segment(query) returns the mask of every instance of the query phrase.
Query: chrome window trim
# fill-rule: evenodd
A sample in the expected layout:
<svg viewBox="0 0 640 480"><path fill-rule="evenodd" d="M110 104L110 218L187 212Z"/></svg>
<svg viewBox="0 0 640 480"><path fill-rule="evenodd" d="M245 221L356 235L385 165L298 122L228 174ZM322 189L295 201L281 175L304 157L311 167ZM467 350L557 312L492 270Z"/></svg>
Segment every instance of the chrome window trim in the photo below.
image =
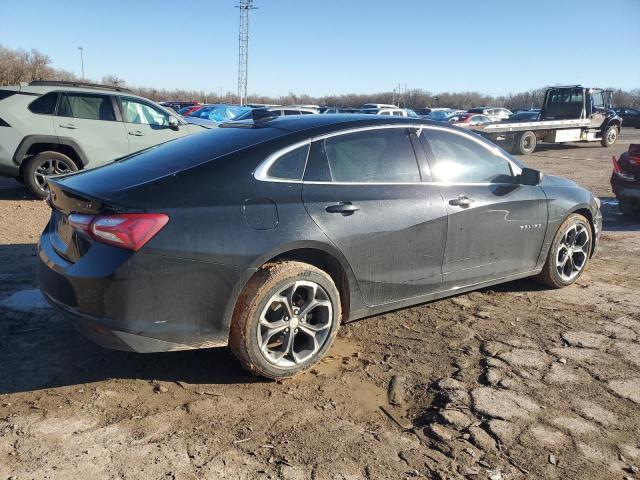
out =
<svg viewBox="0 0 640 480"><path fill-rule="evenodd" d="M271 154L264 160L259 165L254 171L253 175L256 180L263 181L281 183L302 183L304 179L290 179L275 177L271 177L268 175L268 171L279 158L290 152L306 145L309 147L307 151L307 157L305 160L305 165L303 171L303 176L306 169L306 162L307 164L312 139L308 139L303 141L290 145Z"/></svg>
<svg viewBox="0 0 640 480"><path fill-rule="evenodd" d="M271 177L267 174L272 165L282 156L300 147L308 145L309 149L303 173L303 179L310 151L310 147L313 142L337 136L366 131L394 128L415 129L419 138L423 130L427 129L444 131L464 137L475 142L493 154L505 160L509 165L514 176L521 173L521 168L517 165L496 146L492 147L467 132L451 128L425 124L391 124L387 125L376 125L346 129L312 137L285 147L271 154L259 164L253 173L255 180L279 183L301 183L321 185L325 184L332 185L435 185L444 186L459 185L463 186L468 185L482 186L495 185L514 185L510 183L472 182L451 183L447 182L347 182L325 181L308 181Z"/></svg>

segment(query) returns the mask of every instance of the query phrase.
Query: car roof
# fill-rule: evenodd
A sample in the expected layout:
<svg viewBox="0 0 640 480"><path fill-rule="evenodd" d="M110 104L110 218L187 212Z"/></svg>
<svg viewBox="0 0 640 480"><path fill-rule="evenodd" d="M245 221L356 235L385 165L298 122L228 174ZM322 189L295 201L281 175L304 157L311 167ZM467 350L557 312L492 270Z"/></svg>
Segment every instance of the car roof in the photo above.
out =
<svg viewBox="0 0 640 480"><path fill-rule="evenodd" d="M300 132L308 130L317 130L313 133L319 134L346 129L371 126L403 124L412 125L425 125L442 126L442 123L414 117L388 117L363 114L339 114L307 115L270 117L258 121L246 120L222 123L222 128L258 128L269 127L292 132Z"/></svg>

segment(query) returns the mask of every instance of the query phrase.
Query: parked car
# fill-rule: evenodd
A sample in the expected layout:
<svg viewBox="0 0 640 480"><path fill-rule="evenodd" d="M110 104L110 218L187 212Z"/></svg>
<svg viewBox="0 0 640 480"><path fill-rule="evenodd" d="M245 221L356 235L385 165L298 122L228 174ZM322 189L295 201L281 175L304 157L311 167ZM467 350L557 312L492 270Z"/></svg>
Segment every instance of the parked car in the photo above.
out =
<svg viewBox="0 0 640 480"><path fill-rule="evenodd" d="M200 105L200 103L195 101L166 101L158 103L166 108L170 108L176 112L185 107L188 107Z"/></svg>
<svg viewBox="0 0 640 480"><path fill-rule="evenodd" d="M632 108L613 108L617 115L621 117L623 121L622 125L626 127L631 127L640 128L640 110Z"/></svg>
<svg viewBox="0 0 640 480"><path fill-rule="evenodd" d="M610 180L613 191L618 201L619 208L622 213L626 215L640 214L640 144L631 144L627 152L625 152L617 159L612 156L613 164L613 172Z"/></svg>
<svg viewBox="0 0 640 480"><path fill-rule="evenodd" d="M492 120L488 117L484 115L471 113L466 113L456 114L452 116L448 119L448 122L454 125L468 128L472 126L476 126L485 125L492 123Z"/></svg>
<svg viewBox="0 0 640 480"><path fill-rule="evenodd" d="M427 115L423 118L430 120L444 122L448 122L450 118L457 114L464 112L447 108L448 109L434 109Z"/></svg>
<svg viewBox="0 0 640 480"><path fill-rule="evenodd" d="M397 106L392 104L372 103L365 103L362 107L362 109L395 109L400 108Z"/></svg>
<svg viewBox="0 0 640 480"><path fill-rule="evenodd" d="M210 105L206 105L186 116L185 120L190 123L200 125L207 128L215 128L219 123L235 119L252 110L250 107L237 105L217 104Z"/></svg>
<svg viewBox="0 0 640 480"><path fill-rule="evenodd" d="M491 119L492 122L499 122L504 119L508 119L513 114L510 110L503 108L480 107L482 108L474 108L468 109L468 112L471 113L481 114L486 116Z"/></svg>
<svg viewBox="0 0 640 480"><path fill-rule="evenodd" d="M397 107L391 108L384 107L380 108L363 108L360 113L367 114L375 115L388 116L407 117L408 115L406 111Z"/></svg>
<svg viewBox="0 0 640 480"><path fill-rule="evenodd" d="M0 175L14 177L23 182L35 196L43 198L47 195L47 177L100 166L117 158L202 130L198 127L189 126L179 115L145 98L135 95L127 89L75 82L33 81L28 85L0 87Z"/></svg>
<svg viewBox="0 0 640 480"><path fill-rule="evenodd" d="M280 106L274 107L253 109L252 111L248 111L233 120L249 120L255 118L264 118L281 116L300 115L319 114L318 110L312 108L293 106Z"/></svg>
<svg viewBox="0 0 640 480"><path fill-rule="evenodd" d="M464 130L422 120L375 116L298 115L222 124L219 128L134 155L103 168L51 180L51 218L40 239L37 258L40 287L46 299L92 339L109 348L149 352L228 345L244 367L252 373L272 378L288 377L312 367L329 351L341 323L528 276L555 288L572 284L581 276L598 243L602 219L597 198L571 181L529 169L487 140Z"/></svg>
<svg viewBox="0 0 640 480"><path fill-rule="evenodd" d="M204 107L203 105L196 105L192 106L189 106L181 108L178 112L179 114L183 116L187 116L192 113Z"/></svg>
<svg viewBox="0 0 640 480"><path fill-rule="evenodd" d="M408 117L413 118L417 118L420 116L412 109L408 108L404 108L405 112L406 112Z"/></svg>
<svg viewBox="0 0 640 480"><path fill-rule="evenodd" d="M503 119L502 122L515 122L538 121L540 118L540 110L530 110L528 111L524 111L512 114L508 119Z"/></svg>
<svg viewBox="0 0 640 480"><path fill-rule="evenodd" d="M322 113L325 114L348 113L360 113L361 109L357 108L347 107L328 107L323 109Z"/></svg>

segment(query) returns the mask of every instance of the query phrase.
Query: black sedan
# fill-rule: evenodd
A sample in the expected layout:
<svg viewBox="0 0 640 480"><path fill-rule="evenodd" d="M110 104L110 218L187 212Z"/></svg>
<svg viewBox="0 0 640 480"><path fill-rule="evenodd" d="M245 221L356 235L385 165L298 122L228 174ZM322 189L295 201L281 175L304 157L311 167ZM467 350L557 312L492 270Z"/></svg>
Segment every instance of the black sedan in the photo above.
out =
<svg viewBox="0 0 640 480"><path fill-rule="evenodd" d="M615 108L613 109L623 120L622 126L626 127L631 127L640 128L640 110L632 108Z"/></svg>
<svg viewBox="0 0 640 480"><path fill-rule="evenodd" d="M158 146L100 168L50 180L51 218L39 242L39 283L45 297L71 319L85 334L106 347L142 352L163 351L229 345L246 369L269 378L288 377L311 367L328 352L340 323L531 275L554 288L569 285L581 275L596 247L602 223L598 200L571 181L530 170L491 143L462 129L424 120L362 115L307 115L222 124L220 128Z"/></svg>

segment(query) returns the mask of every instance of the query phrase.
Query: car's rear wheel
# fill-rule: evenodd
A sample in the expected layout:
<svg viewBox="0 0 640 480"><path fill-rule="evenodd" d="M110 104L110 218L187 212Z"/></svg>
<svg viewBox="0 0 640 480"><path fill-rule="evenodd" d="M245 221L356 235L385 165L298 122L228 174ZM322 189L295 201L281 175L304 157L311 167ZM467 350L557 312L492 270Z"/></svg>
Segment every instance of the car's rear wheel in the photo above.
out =
<svg viewBox="0 0 640 480"><path fill-rule="evenodd" d="M274 379L287 378L310 368L322 358L333 343L338 330L341 317L341 308L339 292L330 276L325 272L311 265L294 261L282 261L265 265L247 283L237 302L231 325L229 343L231 349L244 368L254 374Z"/></svg>
<svg viewBox="0 0 640 480"><path fill-rule="evenodd" d="M553 288L559 288L567 286L575 282L582 274L589 260L592 246L592 233L590 223L582 214L571 214L560 226L554 238L542 272L536 277L539 281Z"/></svg>
<svg viewBox="0 0 640 480"><path fill-rule="evenodd" d="M526 131L515 135L513 143L513 147L512 151L516 154L527 155L533 153L536 147L537 143L537 138L534 132L530 131Z"/></svg>
<svg viewBox="0 0 640 480"><path fill-rule="evenodd" d="M602 147L608 147L612 145L617 141L618 135L618 128L614 125L610 125L605 131L602 136L601 143Z"/></svg>
<svg viewBox="0 0 640 480"><path fill-rule="evenodd" d="M27 161L23 171L23 178L26 185L33 194L40 198L44 198L48 195L47 177L54 175L60 175L70 173L78 170L77 166L72 159L65 155L58 152L50 151L45 151L34 156Z"/></svg>

